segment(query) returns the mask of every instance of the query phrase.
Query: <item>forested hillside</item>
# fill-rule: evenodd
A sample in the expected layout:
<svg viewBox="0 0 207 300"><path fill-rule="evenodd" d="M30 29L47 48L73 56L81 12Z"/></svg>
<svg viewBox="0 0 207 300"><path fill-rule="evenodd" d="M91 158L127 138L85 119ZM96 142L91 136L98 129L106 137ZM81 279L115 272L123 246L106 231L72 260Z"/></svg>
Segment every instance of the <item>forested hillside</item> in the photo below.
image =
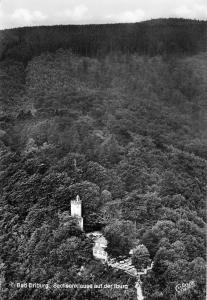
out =
<svg viewBox="0 0 207 300"><path fill-rule="evenodd" d="M108 251L112 256L128 254L130 249L144 243L154 264L152 271L142 278L144 294L147 300L161 299L196 300L205 300L205 259L206 241L205 237L206 215L205 209L207 173L207 25L203 22L173 19L130 24L20 28L1 31L0 92L0 216L0 237L1 257L0 272L2 280L2 299L115 299L137 299L132 278L98 263L92 256L92 241L77 226L73 218L64 219L65 212L70 212L70 202L78 193L83 202L83 217L86 231L102 228L109 241ZM117 283L130 285L128 290L117 290L57 289L19 289L12 287L11 282L68 283ZM195 281L194 287L180 294L176 293L176 285Z"/></svg>

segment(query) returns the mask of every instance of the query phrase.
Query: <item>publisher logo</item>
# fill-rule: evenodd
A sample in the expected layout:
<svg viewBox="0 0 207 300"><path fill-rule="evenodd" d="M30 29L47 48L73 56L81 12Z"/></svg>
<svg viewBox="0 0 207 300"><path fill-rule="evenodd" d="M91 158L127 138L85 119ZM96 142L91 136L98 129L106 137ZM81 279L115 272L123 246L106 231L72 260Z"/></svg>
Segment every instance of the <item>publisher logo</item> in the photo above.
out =
<svg viewBox="0 0 207 300"><path fill-rule="evenodd" d="M175 289L178 294L181 294L193 288L194 286L195 288L195 281L193 280L187 283L185 283L177 284L175 287Z"/></svg>

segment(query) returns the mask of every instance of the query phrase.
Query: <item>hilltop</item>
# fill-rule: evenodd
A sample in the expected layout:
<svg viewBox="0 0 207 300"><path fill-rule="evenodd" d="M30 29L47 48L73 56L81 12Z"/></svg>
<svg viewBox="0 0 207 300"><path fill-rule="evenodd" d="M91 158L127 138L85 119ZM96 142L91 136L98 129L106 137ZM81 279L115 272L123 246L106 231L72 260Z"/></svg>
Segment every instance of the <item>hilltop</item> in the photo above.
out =
<svg viewBox="0 0 207 300"><path fill-rule="evenodd" d="M177 53L180 54L191 54L206 50L206 44L207 40L206 31L206 21L200 21L184 19L161 19L137 23L121 24L87 25L66 25L52 26L24 27L0 31L1 41L1 56L3 59L8 58L13 58L24 62L25 63L33 57L47 51L53 52L60 48L66 49L70 48L76 54L87 56L103 56L112 52L133 53L137 53L141 55L168 55Z"/></svg>

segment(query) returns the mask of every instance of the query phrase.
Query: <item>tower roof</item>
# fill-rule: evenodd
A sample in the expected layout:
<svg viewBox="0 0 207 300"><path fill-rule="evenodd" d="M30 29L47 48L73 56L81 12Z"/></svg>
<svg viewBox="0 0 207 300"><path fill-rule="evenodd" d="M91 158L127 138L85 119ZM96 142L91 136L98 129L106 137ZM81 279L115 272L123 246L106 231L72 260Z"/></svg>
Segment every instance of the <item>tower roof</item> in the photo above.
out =
<svg viewBox="0 0 207 300"><path fill-rule="evenodd" d="M83 202L80 200L80 196L78 194L74 200L71 200L71 202L76 203Z"/></svg>

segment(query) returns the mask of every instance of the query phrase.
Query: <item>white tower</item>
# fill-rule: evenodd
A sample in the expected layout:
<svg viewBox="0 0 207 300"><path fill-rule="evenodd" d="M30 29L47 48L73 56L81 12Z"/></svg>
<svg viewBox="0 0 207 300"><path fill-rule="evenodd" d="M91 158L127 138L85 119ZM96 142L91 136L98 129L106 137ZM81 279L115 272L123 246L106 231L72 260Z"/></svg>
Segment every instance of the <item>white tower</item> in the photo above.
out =
<svg viewBox="0 0 207 300"><path fill-rule="evenodd" d="M82 201L80 199L79 195L77 195L75 200L72 200L71 203L71 216L77 219L78 223L79 227L80 225L81 230L83 230L83 226L82 209Z"/></svg>

